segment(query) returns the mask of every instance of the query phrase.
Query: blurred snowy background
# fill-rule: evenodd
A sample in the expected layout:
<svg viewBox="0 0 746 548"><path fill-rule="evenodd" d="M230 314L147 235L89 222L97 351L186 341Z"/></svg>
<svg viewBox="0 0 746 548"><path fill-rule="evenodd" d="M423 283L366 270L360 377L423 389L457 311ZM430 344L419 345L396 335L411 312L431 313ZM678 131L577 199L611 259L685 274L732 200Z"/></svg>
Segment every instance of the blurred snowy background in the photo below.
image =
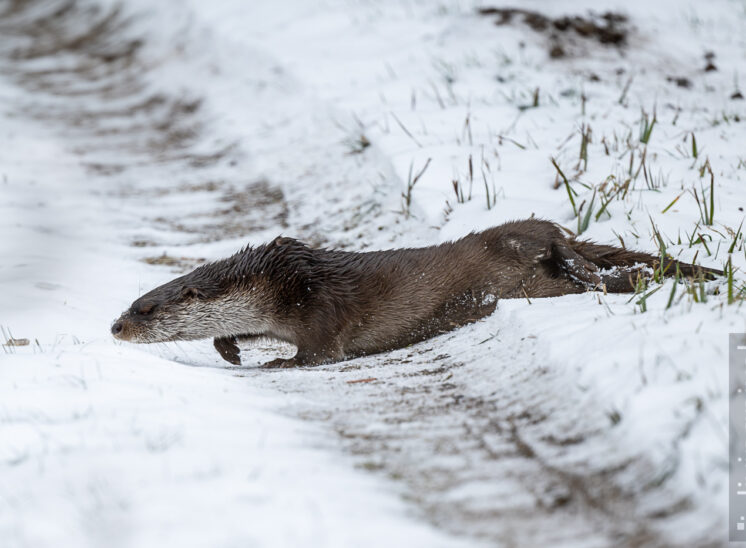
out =
<svg viewBox="0 0 746 548"><path fill-rule="evenodd" d="M710 546L726 544L728 445L727 334L746 331L743 308L746 256L742 227L746 200L746 3L740 0L684 1L368 1L0 0L0 407L0 546L571 546ZM428 245L531 214L555 221L583 236L729 270L730 277L714 282L652 283L633 296L590 293L535 301L502 301L493 317L407 349L332 365L288 371L259 371L254 366L290 349L279 347L244 348L242 368L228 367L209 342L136 346L113 341L109 324L136 296L201 263L283 234L319 245L355 250Z"/></svg>

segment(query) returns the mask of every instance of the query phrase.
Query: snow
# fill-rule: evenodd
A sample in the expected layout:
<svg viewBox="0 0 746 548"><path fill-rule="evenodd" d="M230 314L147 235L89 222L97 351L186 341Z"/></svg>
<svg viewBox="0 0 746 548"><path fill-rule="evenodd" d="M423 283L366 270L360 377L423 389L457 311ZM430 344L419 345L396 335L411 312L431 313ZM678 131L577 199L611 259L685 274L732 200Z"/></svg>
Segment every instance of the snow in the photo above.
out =
<svg viewBox="0 0 746 548"><path fill-rule="evenodd" d="M4 167L4 210L2 231L5 236L3 286L2 326L12 335L31 335L30 347L5 348L1 356L0 457L4 471L0 480L0 536L3 546L90 546L319 545L329 546L376 545L381 537L407 539L422 545L450 545L454 542L411 519L414 513L397 497L398 490L356 472L347 458L335 454L338 444L315 425L277 415L280 397L239 382L210 356L209 367L188 367L134 347L113 343L106 333L111 320L131 294L138 294L143 265L120 255L128 249L117 241L113 211L85 186L86 175L74 166L78 163L34 124L8 122ZM35 174L35 157L44 159Z"/></svg>
<svg viewBox="0 0 746 548"><path fill-rule="evenodd" d="M547 37L517 20L501 27L475 10L484 3L370 2L218 2L129 0L93 45L24 59L18 52L56 39L28 22L63 5L51 1L0 15L0 235L0 326L5 337L28 338L29 346L3 347L0 362L0 537L7 546L154 545L204 546L497 545L724 544L728 440L727 333L746 331L740 301L728 305L724 280L707 283L704 304L670 279L647 298L644 313L636 297L590 293L550 299L500 301L496 313L476 324L403 350L315 368L267 372L253 366L293 349L269 345L244 349L240 369L222 362L208 341L147 346L116 343L108 333L110 323L135 297L197 264L282 234L344 249L373 249L434 244L513 219L538 216L577 230L580 225L550 158L556 159L587 211L595 190L594 213L582 237L657 253L656 230L672 256L718 268L731 259L737 288L743 286L746 255L738 228L745 214L744 100L733 99L746 51L746 12L738 1L688 2L524 2L521 6L551 16L618 10L630 16L628 46L621 51L575 37L567 58L550 60ZM100 0L101 12L62 11L57 24L74 35L118 3ZM91 52L115 50L136 37L143 43L135 55L102 64ZM693 191L710 199L709 161L714 180L714 225L705 225ZM603 195L629 178L631 183L596 217ZM641 123L657 118L648 143L640 143ZM407 183L426 166L404 210ZM713 52L716 71L704 72L706 52ZM587 166L579 152L588 127ZM456 179L467 199L459 203L452 185ZM679 87L668 78L687 78L691 87Z"/></svg>

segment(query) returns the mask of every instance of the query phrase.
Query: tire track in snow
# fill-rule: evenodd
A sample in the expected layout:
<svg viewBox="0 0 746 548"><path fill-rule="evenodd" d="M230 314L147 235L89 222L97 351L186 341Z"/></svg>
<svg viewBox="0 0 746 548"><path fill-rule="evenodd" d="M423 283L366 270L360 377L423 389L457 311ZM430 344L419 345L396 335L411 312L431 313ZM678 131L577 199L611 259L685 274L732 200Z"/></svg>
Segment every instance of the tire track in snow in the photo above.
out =
<svg viewBox="0 0 746 548"><path fill-rule="evenodd" d="M238 368L234 373L269 389L288 393L287 413L326 423L340 435L349 451L358 456L360 467L400 481L406 495L434 524L453 532L505 545L531 544L621 546L687 544L670 535L677 521L700 515L695 502L676 492L645 455L645 448L630 447L596 401L542 360L533 341L516 328L507 328L496 338L488 331L493 323L502 324L499 312L496 317L402 351L325 367L267 373ZM212 123L201 96L192 90L161 90L149 82L148 74L169 64L168 56L149 58L145 38L135 33L135 19L116 6L108 8L73 0L54 2L11 2L0 16L3 66L30 95L22 111L67 136L94 179L101 182L103 196L124 203L129 217L139 217L145 228L129 235L135 247L199 244L286 226L289 212L281 191L267 182L242 181L239 175L226 176L226 170L244 159L240 144L224 140ZM696 545L713 544L712 524L704 522ZM153 166L179 184L152 181ZM162 262L178 268L195 264L193 257Z"/></svg>
<svg viewBox="0 0 746 548"><path fill-rule="evenodd" d="M149 77L169 63L169 55L148 53L146 39L135 32L141 15L126 15L120 3L109 7L75 0L41 2L12 2L0 16L0 31L6 38L0 42L3 71L28 93L28 99L18 107L21 113L46 125L68 142L115 210L124 205L132 220L124 226L148 226L144 232L134 229L130 242L137 247L154 247L166 244L186 245L242 237L253 232L286 226L287 207L281 190L265 181L243 180L236 172L246 156L238 144L217 134L199 93L183 89L163 89Z"/></svg>
<svg viewBox="0 0 746 548"><path fill-rule="evenodd" d="M418 505L434 524L456 534L476 537L503 546L549 545L628 546L716 545L717 522L688 497L669 485L643 449L626 443L624 433L616 431L602 405L552 366L544 362L534 340L516 327L502 328L498 336L489 332L496 322L502 326L499 310L495 317L407 349L339 364L291 371L263 372L235 370L255 384L288 393L288 413L327 423L341 435L349 451L356 455L360 467L404 483L407 497ZM677 524L686 515L703 520L695 536L676 536Z"/></svg>

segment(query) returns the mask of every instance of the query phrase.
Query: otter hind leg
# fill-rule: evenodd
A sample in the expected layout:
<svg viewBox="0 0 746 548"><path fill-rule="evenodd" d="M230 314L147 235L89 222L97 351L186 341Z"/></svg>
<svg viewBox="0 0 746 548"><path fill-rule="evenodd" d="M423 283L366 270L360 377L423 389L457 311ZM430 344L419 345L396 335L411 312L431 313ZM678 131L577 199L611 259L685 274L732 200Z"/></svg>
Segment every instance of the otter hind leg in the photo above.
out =
<svg viewBox="0 0 746 548"><path fill-rule="evenodd" d="M614 293L630 293L635 291L637 279L642 275L640 269L636 269L620 267L608 273L604 273L601 277L603 286L607 292Z"/></svg>
<svg viewBox="0 0 746 548"><path fill-rule="evenodd" d="M553 256L557 261L562 270L578 281L595 288L602 283L602 279L598 272L598 266L585 258L568 246L561 244L556 244L553 249Z"/></svg>
<svg viewBox="0 0 746 548"><path fill-rule="evenodd" d="M260 368L265 369L284 369L297 367L303 365L294 358L286 359L282 358L278 358L260 365Z"/></svg>
<svg viewBox="0 0 746 548"><path fill-rule="evenodd" d="M612 293L626 293L633 292L636 287L637 278L643 274L641 266L625 266L621 265L601 272L599 267L604 268L605 264L598 264L593 261L593 257L585 257L568 246L559 245L555 247L555 252L562 269L569 274L572 279L580 282L589 289L602 290Z"/></svg>
<svg viewBox="0 0 746 548"><path fill-rule="evenodd" d="M303 366L312 366L341 361L345 359L344 355L339 344L333 344L329 346L320 348L313 346L309 348L301 343L298 346L298 351L295 356L289 359L280 358L264 363L260 367L265 369L286 368L291 368Z"/></svg>

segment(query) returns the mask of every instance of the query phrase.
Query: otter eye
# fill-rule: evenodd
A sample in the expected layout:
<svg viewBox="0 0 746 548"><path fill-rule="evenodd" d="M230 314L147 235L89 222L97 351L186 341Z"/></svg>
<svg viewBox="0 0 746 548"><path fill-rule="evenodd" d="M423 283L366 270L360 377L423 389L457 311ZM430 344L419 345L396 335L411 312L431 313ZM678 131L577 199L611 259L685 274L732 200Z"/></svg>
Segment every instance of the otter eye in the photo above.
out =
<svg viewBox="0 0 746 548"><path fill-rule="evenodd" d="M145 303L147 304L142 304L135 308L133 311L135 315L144 316L151 314L155 308L155 304Z"/></svg>
<svg viewBox="0 0 746 548"><path fill-rule="evenodd" d="M202 297L202 293L197 289L193 287L185 287L182 291L182 297L191 299L196 298Z"/></svg>

